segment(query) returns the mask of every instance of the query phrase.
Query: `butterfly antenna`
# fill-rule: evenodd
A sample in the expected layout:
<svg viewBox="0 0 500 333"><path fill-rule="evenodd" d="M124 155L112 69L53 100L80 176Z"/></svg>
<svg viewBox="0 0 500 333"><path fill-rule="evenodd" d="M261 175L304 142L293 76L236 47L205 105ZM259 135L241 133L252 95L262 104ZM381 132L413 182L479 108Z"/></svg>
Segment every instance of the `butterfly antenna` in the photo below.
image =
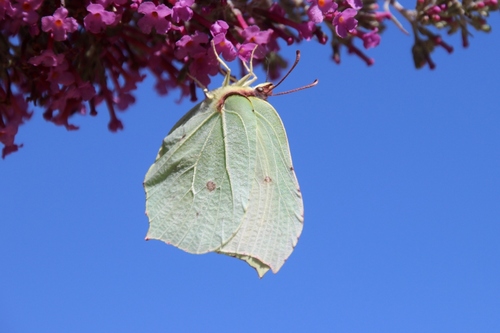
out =
<svg viewBox="0 0 500 333"><path fill-rule="evenodd" d="M274 94L273 95L273 96L277 96L286 94L295 92L306 89L313 87L318 84L319 81L316 79L311 83L305 86L304 86L290 90L287 91Z"/></svg>
<svg viewBox="0 0 500 333"><path fill-rule="evenodd" d="M298 63L300 59L300 52L298 49L296 52L296 58L294 63L290 69L284 77L275 85L273 85L273 89L279 86L288 76L294 69ZM305 86L304 89L309 87ZM312 86L316 84L311 85ZM300 88L299 90L301 90ZM317 84L317 81L316 82Z"/></svg>

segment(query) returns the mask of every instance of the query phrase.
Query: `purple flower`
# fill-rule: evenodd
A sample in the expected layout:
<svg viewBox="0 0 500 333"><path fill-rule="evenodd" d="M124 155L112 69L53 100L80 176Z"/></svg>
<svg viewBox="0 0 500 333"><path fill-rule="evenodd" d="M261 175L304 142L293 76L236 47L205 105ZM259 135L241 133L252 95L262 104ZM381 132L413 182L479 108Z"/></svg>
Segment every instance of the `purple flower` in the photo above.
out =
<svg viewBox="0 0 500 333"><path fill-rule="evenodd" d="M155 84L155 89L159 95L167 95L170 90L175 88L177 87L177 83L175 79L165 79L161 77L157 77L157 80Z"/></svg>
<svg viewBox="0 0 500 333"><path fill-rule="evenodd" d="M259 27L255 25L251 25L244 29L241 34L245 39L244 43L238 48L238 55L241 60L245 61L249 61L251 57L253 51L253 58L257 59L261 59L265 57L266 53L266 47L263 45L267 45L269 42L273 31L270 29L263 31L261 31Z"/></svg>
<svg viewBox="0 0 500 333"><path fill-rule="evenodd" d="M11 5L10 1L0 1L0 20L4 20L6 14L9 16L13 16L13 8Z"/></svg>
<svg viewBox="0 0 500 333"><path fill-rule="evenodd" d="M379 45L381 39L379 34L378 33L378 28L375 28L375 29L369 32L362 35L361 38L362 38L364 47L367 49L375 47Z"/></svg>
<svg viewBox="0 0 500 333"><path fill-rule="evenodd" d="M129 92L137 89L137 83L142 81L146 78L146 74L140 74L140 72L136 70L134 71L130 71L125 74L123 74L124 83L118 90L122 92ZM118 82L118 77L116 79Z"/></svg>
<svg viewBox="0 0 500 333"><path fill-rule="evenodd" d="M337 3L332 0L309 0L313 4L309 8L307 12L308 16L312 22L317 23L321 23L323 20L325 15L333 13L338 7ZM349 0L347 1L353 1Z"/></svg>
<svg viewBox="0 0 500 333"><path fill-rule="evenodd" d="M130 4L129 3L130 9L135 10L139 7L142 2L142 0L132 0Z"/></svg>
<svg viewBox="0 0 500 333"><path fill-rule="evenodd" d="M4 124L0 131L0 141L4 146L2 150L2 158L13 152L17 151L20 147L24 146L21 144L17 144L13 143L19 127L24 121L30 119L33 113L28 111L28 104L22 93L16 94L12 93L5 96L7 96L4 103L0 104L0 114L3 118Z"/></svg>
<svg viewBox="0 0 500 333"><path fill-rule="evenodd" d="M102 30L106 29L107 25L111 25L115 22L116 14L112 12L106 11L102 5L98 4L91 4L86 7L89 13L84 19L84 25L87 30L91 32L96 34L101 32Z"/></svg>
<svg viewBox="0 0 500 333"><path fill-rule="evenodd" d="M65 61L64 56L64 54L61 54L55 55L53 51L51 50L44 50L39 56L35 56L29 59L28 62L29 63L35 66L37 66L41 64L46 67L53 67L57 66L61 64Z"/></svg>
<svg viewBox="0 0 500 333"><path fill-rule="evenodd" d="M46 32L50 32L51 31L55 41L62 41L67 39L67 32L74 32L78 27L77 21L73 18L67 18L68 10L63 7L59 7L55 12L53 16L48 16L42 17L42 30Z"/></svg>
<svg viewBox="0 0 500 333"><path fill-rule="evenodd" d="M297 30L299 34L300 39L310 40L314 34L317 29L316 24L312 21L307 21L300 23L291 20L284 17L285 13L284 9L280 7L277 3L273 3L269 9L269 13L274 21L283 25L291 27ZM289 33L285 32L282 28L274 28L274 32L286 41L289 46L295 41L291 37ZM277 45L274 42L274 49Z"/></svg>
<svg viewBox="0 0 500 333"><path fill-rule="evenodd" d="M96 4L100 4L101 5L105 8L110 4L110 0L92 0L92 3Z"/></svg>
<svg viewBox="0 0 500 333"><path fill-rule="evenodd" d="M266 54L265 49L264 47L254 43L245 43L240 46L238 50L238 54L239 58L243 61L248 62L251 60L252 56L252 51L253 53L253 58L256 59L262 59L264 58Z"/></svg>
<svg viewBox="0 0 500 333"><path fill-rule="evenodd" d="M108 124L108 129L112 132L116 132L123 129L123 124L114 114L111 114L111 118Z"/></svg>
<svg viewBox="0 0 500 333"><path fill-rule="evenodd" d="M214 36L221 35L225 36L226 33L229 28L229 26L225 21L221 20L217 20L210 28L210 31L213 37Z"/></svg>
<svg viewBox="0 0 500 333"><path fill-rule="evenodd" d="M222 54L223 58L228 61L232 61L236 58L237 54L236 50L234 46L229 40L225 39L219 43L217 45L216 43L216 48L217 52Z"/></svg>
<svg viewBox="0 0 500 333"><path fill-rule="evenodd" d="M80 82L77 86L76 88L73 88L69 91L74 91L73 95L68 92L69 96L73 98L80 98L86 101L90 100L91 98L95 96L96 92L96 91L93 85L88 82Z"/></svg>
<svg viewBox="0 0 500 333"><path fill-rule="evenodd" d="M118 109L122 111L127 109L130 105L134 104L136 100L134 96L131 94L127 92L118 92L118 96L113 96L113 101L117 106Z"/></svg>
<svg viewBox="0 0 500 333"><path fill-rule="evenodd" d="M100 4L101 5L105 8L109 6L109 5L113 5L122 6L126 4L128 0L93 0L92 2L96 4ZM135 2L138 0L134 0L131 2ZM142 2L142 0L139 1Z"/></svg>
<svg viewBox="0 0 500 333"><path fill-rule="evenodd" d="M189 7L192 6L194 2L194 0L178 0L175 4L172 9L173 13L172 14L172 18L174 22L179 23L180 21L184 21L184 22L188 21L192 18L193 14L193 10Z"/></svg>
<svg viewBox="0 0 500 333"><path fill-rule="evenodd" d="M357 10L360 10L363 6L362 0L347 0L347 3L353 8Z"/></svg>
<svg viewBox="0 0 500 333"><path fill-rule="evenodd" d="M208 44L208 35L197 31L192 35L184 35L180 40L175 43L177 47L175 51L175 55L178 59L182 59L188 55L192 57L197 57L205 53L207 48L203 44Z"/></svg>
<svg viewBox="0 0 500 333"><path fill-rule="evenodd" d="M145 15L137 22L139 27L144 33L149 34L154 26L157 33L161 34L165 34L171 27L171 23L165 18L172 14L172 10L166 6L162 4L157 6L152 2L144 2L138 7L138 12Z"/></svg>
<svg viewBox="0 0 500 333"><path fill-rule="evenodd" d="M17 13L21 13L22 19L23 22L29 25L35 24L38 20L39 16L36 11L42 4L43 0L18 0L18 3L13 5Z"/></svg>
<svg viewBox="0 0 500 333"><path fill-rule="evenodd" d="M235 59L237 55L235 48L231 41L226 38L226 33L229 27L227 23L221 20L217 20L211 27L210 30L212 34L217 53L222 53L223 58L228 61L231 61Z"/></svg>
<svg viewBox="0 0 500 333"><path fill-rule="evenodd" d="M241 34L245 39L245 42L255 43L260 45L267 44L269 41L272 34L272 30L270 29L263 31L261 31L259 27L255 25L251 25L244 29Z"/></svg>
<svg viewBox="0 0 500 333"><path fill-rule="evenodd" d="M116 5L121 6L122 6L126 4L128 0L112 0L114 1L110 1Z"/></svg>
<svg viewBox="0 0 500 333"><path fill-rule="evenodd" d="M80 99L73 99L68 95L68 91L71 92L73 86L68 89L65 87L62 89L58 90L52 94L51 99L48 100L46 105L47 109L42 116L47 120L51 120L50 121L57 125L61 125L65 126L67 130L77 130L78 127L69 123L69 117L73 114L77 112L82 111L82 103ZM54 115L54 111L58 112Z"/></svg>
<svg viewBox="0 0 500 333"><path fill-rule="evenodd" d="M203 56L196 58L192 62L189 67L189 73L203 85L207 87L210 82L209 74L211 76L216 75L219 71L219 64L215 57L214 53L210 50Z"/></svg>
<svg viewBox="0 0 500 333"><path fill-rule="evenodd" d="M335 27L336 32L339 37L344 38L347 36L347 33L353 31L357 26L357 20L353 18L358 12L354 9L349 8L344 10L343 12L335 16L333 23Z"/></svg>
<svg viewBox="0 0 500 333"><path fill-rule="evenodd" d="M298 30L299 34L302 38L306 40L310 40L312 38L313 34L316 29L316 24L312 21L308 21L297 25L295 28Z"/></svg>
<svg viewBox="0 0 500 333"><path fill-rule="evenodd" d="M58 85L68 86L75 82L75 78L73 74L67 71L69 65L65 62L58 67L52 67L48 75L48 80L51 84L52 91L57 92L59 89Z"/></svg>

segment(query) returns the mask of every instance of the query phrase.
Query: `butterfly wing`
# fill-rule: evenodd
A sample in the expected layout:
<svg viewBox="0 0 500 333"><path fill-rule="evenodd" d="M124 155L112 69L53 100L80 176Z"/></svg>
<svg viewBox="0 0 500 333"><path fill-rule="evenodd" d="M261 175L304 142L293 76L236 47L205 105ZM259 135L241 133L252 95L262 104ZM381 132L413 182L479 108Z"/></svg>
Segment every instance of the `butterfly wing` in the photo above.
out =
<svg viewBox="0 0 500 333"><path fill-rule="evenodd" d="M291 157L286 134L282 121L276 111L267 101L254 97L249 97L255 111L257 126L257 138L256 161L248 210L243 219L243 223L234 237L216 251L244 260L255 268L261 278L270 268L275 273L279 270L291 253L297 242L303 227L303 202L298 183L292 165Z"/></svg>
<svg viewBox="0 0 500 333"><path fill-rule="evenodd" d="M248 207L248 202L252 186L256 157L256 119L249 100L241 96L230 96L219 109L218 98L209 103L203 102L198 105L177 123L165 139L155 162L147 172L144 183L146 194L146 210L150 224L146 239L158 239L192 253L204 253L215 250L232 238L239 228Z"/></svg>

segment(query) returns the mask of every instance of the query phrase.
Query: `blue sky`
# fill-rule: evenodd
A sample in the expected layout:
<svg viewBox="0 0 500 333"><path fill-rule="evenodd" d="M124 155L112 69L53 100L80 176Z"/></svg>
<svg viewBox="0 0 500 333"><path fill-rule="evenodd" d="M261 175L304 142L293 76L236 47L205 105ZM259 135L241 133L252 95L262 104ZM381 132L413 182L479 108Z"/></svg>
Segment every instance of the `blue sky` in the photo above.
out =
<svg viewBox="0 0 500 333"><path fill-rule="evenodd" d="M138 102L121 116L126 130L115 135L107 131L107 115L103 108L97 118L79 117L72 120L82 128L72 133L45 122L39 112L21 129L17 140L26 146L0 163L2 186L0 237L0 332L304 332L500 332L500 110L498 98L500 46L500 19L493 13L491 34L474 33L469 49L461 48L458 36L451 38L455 51L451 56L439 48L433 55L437 69L414 70L411 55L412 40L391 26L377 49L368 52L377 62L370 68L355 57L344 55L340 66L330 61L330 49L313 42L290 46L284 52L291 61L297 47L302 51L302 61L279 90L291 89L319 79L318 87L271 99L286 127L294 163L305 204L305 227L295 251L278 274L268 273L262 280L243 262L218 254L192 255L158 241L143 241L148 225L142 181L157 152L162 139L177 120L193 106L188 100L176 105L177 91L166 97L157 97L150 81L144 83L137 94Z"/></svg>

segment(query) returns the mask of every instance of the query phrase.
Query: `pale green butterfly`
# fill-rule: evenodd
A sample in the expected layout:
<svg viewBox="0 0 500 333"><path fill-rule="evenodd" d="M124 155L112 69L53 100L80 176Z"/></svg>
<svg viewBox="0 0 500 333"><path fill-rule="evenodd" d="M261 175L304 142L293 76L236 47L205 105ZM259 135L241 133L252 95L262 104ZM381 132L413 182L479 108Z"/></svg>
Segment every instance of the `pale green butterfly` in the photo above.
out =
<svg viewBox="0 0 500 333"><path fill-rule="evenodd" d="M266 100L276 86L269 82L249 87L257 79L250 60L250 68L243 63L249 73L234 84L230 84L230 68L217 56L226 73L222 87L209 92L205 89L206 99L194 107L177 122L163 141L155 162L149 169L145 177L146 209L150 224L146 239L158 239L191 253L201 254L213 251L229 255L246 261L262 277L270 268L276 274L295 248L303 227L303 201L292 163L286 134L281 120L276 111ZM280 82L288 75L298 62L299 52L293 67ZM317 81L303 88L316 85Z"/></svg>

